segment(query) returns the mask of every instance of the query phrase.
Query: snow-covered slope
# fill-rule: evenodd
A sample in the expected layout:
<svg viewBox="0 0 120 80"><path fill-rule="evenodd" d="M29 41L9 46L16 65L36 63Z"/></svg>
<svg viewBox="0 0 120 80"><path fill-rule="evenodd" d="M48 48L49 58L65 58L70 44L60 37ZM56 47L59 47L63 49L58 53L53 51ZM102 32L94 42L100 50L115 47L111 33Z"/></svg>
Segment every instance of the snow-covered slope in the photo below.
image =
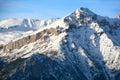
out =
<svg viewBox="0 0 120 80"><path fill-rule="evenodd" d="M120 19L120 14L119 14L114 18L116 18Z"/></svg>
<svg viewBox="0 0 120 80"><path fill-rule="evenodd" d="M98 15L86 8L81 8L79 9L78 9L72 13L60 19L58 19L54 21L50 24L43 28L32 33L28 36L22 37L20 39L13 41L7 43L9 44L2 45L0 48L1 49L0 56L1 56L0 63L0 78L2 79L19 80L28 80L26 79L33 80L86 80L120 80L120 61L119 63L120 57L120 21L119 19L104 17Z"/></svg>
<svg viewBox="0 0 120 80"><path fill-rule="evenodd" d="M7 19L9 20L4 20L0 21L0 37L1 35L0 40L0 44L5 44L11 41L12 40L17 39L17 38L31 34L33 32L43 28L44 27L48 25L49 25L56 20L58 19L43 20L31 19Z"/></svg>

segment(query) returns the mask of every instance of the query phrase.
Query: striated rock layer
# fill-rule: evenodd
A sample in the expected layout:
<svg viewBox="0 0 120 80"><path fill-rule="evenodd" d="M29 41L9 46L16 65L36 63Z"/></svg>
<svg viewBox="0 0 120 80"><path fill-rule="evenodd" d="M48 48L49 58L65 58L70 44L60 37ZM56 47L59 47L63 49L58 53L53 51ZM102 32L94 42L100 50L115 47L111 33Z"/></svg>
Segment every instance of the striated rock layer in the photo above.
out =
<svg viewBox="0 0 120 80"><path fill-rule="evenodd" d="M53 35L57 35L60 33L56 30L58 29L53 28L47 29L46 29L42 31L32 35L30 35L26 37L24 37L18 40L9 42L9 43L3 46L2 44L0 47L3 48L3 52L6 53L7 53L15 49L19 49L24 46L28 44L32 43L40 39L43 41L41 42L45 42L45 38L48 37L43 35L47 34L45 33Z"/></svg>

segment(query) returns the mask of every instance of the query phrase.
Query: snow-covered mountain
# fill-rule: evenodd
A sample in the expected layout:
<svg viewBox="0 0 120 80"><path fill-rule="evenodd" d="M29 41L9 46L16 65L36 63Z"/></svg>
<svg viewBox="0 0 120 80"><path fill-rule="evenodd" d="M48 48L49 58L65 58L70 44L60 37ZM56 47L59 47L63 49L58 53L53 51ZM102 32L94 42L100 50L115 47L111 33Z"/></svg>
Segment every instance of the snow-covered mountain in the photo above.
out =
<svg viewBox="0 0 120 80"><path fill-rule="evenodd" d="M36 31L43 28L48 25L49 25L53 22L59 19L42 20L34 19L7 19L9 20L4 20L0 21L0 37L1 35L0 39L0 43L5 44L12 40L16 39L20 37L26 36L34 32L35 31Z"/></svg>
<svg viewBox="0 0 120 80"><path fill-rule="evenodd" d="M86 8L80 8L78 9L72 13L62 18L48 21L44 21L46 24L39 23L42 21L36 20L10 20L2 21L0 22L1 28L2 30L0 32L3 36L11 34L9 32L13 33L10 35L16 35L15 31L23 33L32 30L34 31L26 35L24 34L19 37L15 37L14 40L11 38L3 44L5 37L1 37L0 54L0 79L7 80L120 80L120 25L120 19L114 18L103 17L96 14ZM26 24L30 29L26 31ZM18 27L23 28L21 29L17 29ZM15 28L16 25L21 25L16 27ZM34 26L32 25L35 24ZM37 25L39 24L40 26Z"/></svg>
<svg viewBox="0 0 120 80"><path fill-rule="evenodd" d="M119 13L116 17L116 18L120 19L120 15Z"/></svg>

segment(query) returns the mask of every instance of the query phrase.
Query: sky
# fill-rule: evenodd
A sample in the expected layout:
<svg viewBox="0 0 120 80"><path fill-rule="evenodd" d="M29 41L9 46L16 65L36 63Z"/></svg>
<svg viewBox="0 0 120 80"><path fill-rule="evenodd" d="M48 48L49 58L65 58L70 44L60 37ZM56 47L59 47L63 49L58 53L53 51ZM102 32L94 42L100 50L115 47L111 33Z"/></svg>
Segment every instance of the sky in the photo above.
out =
<svg viewBox="0 0 120 80"><path fill-rule="evenodd" d="M41 19L45 19L58 18L63 17L81 7L83 7L88 8L95 13L103 16L114 17L118 14L120 13L120 0L0 0L0 20L2 20L12 18L26 18Z"/></svg>

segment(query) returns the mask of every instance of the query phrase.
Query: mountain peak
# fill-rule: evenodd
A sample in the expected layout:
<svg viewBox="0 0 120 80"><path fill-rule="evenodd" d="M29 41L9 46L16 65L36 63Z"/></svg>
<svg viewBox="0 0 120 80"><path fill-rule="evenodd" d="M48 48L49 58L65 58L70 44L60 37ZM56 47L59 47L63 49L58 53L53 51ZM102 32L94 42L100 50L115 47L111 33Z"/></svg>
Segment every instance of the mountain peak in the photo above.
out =
<svg viewBox="0 0 120 80"><path fill-rule="evenodd" d="M94 13L90 10L87 8L82 7L77 9L73 12L77 15L79 14L80 15L86 15L84 16L89 15L94 15L96 13Z"/></svg>
<svg viewBox="0 0 120 80"><path fill-rule="evenodd" d="M65 17L71 16L69 17L73 16L77 16L78 17L83 15L87 17L90 16L95 15L95 13L94 13L90 10L88 8L84 8L82 7L75 10L75 11L67 16Z"/></svg>
<svg viewBox="0 0 120 80"><path fill-rule="evenodd" d="M87 8L82 7L77 9L76 10L77 13L78 11L81 12L86 12L91 11Z"/></svg>
<svg viewBox="0 0 120 80"><path fill-rule="evenodd" d="M72 13L64 18L64 22L72 24L79 25L80 27L81 23L83 23L88 22L92 20L96 20L97 19L97 15L91 11L87 8L82 8L84 7L76 9L73 13Z"/></svg>

